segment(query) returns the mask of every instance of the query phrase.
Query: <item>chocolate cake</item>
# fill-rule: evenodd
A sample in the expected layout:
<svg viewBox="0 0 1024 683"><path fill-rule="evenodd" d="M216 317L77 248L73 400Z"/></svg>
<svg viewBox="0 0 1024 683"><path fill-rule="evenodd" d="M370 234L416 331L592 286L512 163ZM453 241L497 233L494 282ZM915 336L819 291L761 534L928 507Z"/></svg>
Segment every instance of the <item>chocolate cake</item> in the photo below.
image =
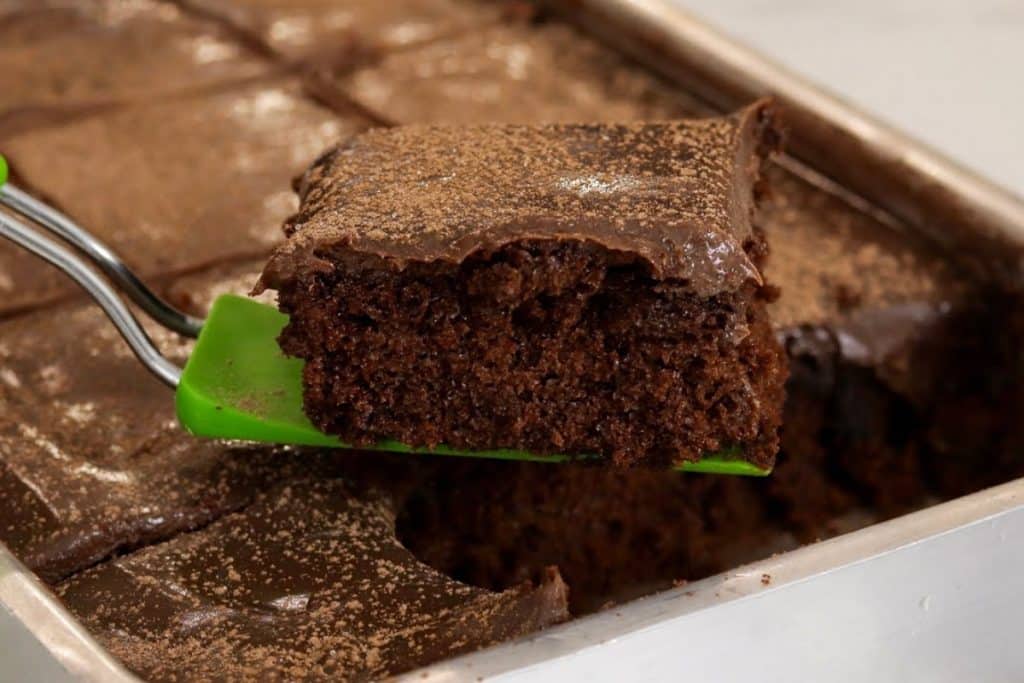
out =
<svg viewBox="0 0 1024 683"><path fill-rule="evenodd" d="M287 78L236 86L228 91L129 107L59 126L22 134L4 143L3 150L20 185L61 209L116 250L141 277L152 278L232 258L264 254L280 239L280 224L297 206L287 184L327 145L365 126L363 120L340 117L302 97L296 82ZM0 313L34 306L72 290L66 278L6 243L0 243Z"/></svg>
<svg viewBox="0 0 1024 683"><path fill-rule="evenodd" d="M772 192L770 201L764 201L760 218L774 254L765 267L766 278L780 287L781 296L769 306L774 323L781 328L802 324L821 324L884 309L895 309L916 305L939 310L963 298L971 283L955 261L920 236L914 235L854 197L821 178L803 178L795 171L774 166L766 170Z"/></svg>
<svg viewBox="0 0 1024 683"><path fill-rule="evenodd" d="M509 23L389 55L376 64L326 77L321 87L329 100L332 92L351 100L380 121L396 124L419 123L516 123L614 121L659 121L708 111L687 95L630 64L618 54L563 25L549 24L533 27Z"/></svg>
<svg viewBox="0 0 1024 683"><path fill-rule="evenodd" d="M45 580L56 581L115 553L154 542L202 525L246 503L254 493L298 469L312 468L310 456L298 459L295 453L190 439L176 424L172 393L138 363L99 308L90 302L53 308L0 323L0 501L0 540ZM188 346L163 329L151 328L151 335L175 361L182 362ZM225 290L208 276L193 284L196 295L207 299L209 290Z"/></svg>
<svg viewBox="0 0 1024 683"><path fill-rule="evenodd" d="M466 0L389 0L375 3L362 0L249 0L242 2L231 0L180 0L184 5L200 14L220 19L233 27L249 40L288 60L326 64L341 68L357 59L430 41L441 37L475 29L498 20L500 3L476 3Z"/></svg>
<svg viewBox="0 0 1024 683"><path fill-rule="evenodd" d="M661 124L439 127L375 130L358 136L321 158L301 181L301 212L288 223L289 241L276 251L262 277L291 318L280 340L284 352L304 359L305 409L318 427L359 445L390 437L416 446L444 444L467 449L516 448L539 454L601 455L621 466L642 462L663 466L731 448L765 468L774 460L785 369L765 313L759 265L766 247L751 222L758 167L775 143L768 106L762 103L727 118Z"/></svg>
<svg viewBox="0 0 1024 683"><path fill-rule="evenodd" d="M610 602L621 602L669 587L676 580L706 576L741 561L796 547L797 540L773 513L763 482L737 477L671 475L646 468L619 470L574 464L510 463L463 459L427 464L431 471L424 484L414 488L398 517L399 538L419 559L460 580L497 591L525 580L537 580L549 562L556 562L570 589L570 608L574 616L596 611Z"/></svg>
<svg viewBox="0 0 1024 683"><path fill-rule="evenodd" d="M553 568L536 589L525 583L498 594L455 582L416 560L394 537L394 509L387 494L346 480L317 479L291 482L201 530L112 561L79 574L57 588L58 595L110 651L146 680L374 680L566 620L566 587Z"/></svg>
<svg viewBox="0 0 1024 683"><path fill-rule="evenodd" d="M0 246L0 379L0 540L57 587L71 610L123 661L147 678L366 678L396 673L564 618L564 586L545 569L557 564L578 615L1023 474L1024 310L1020 293L992 287L964 273L955 250L946 252L805 168L767 166L771 192L757 218L773 248L762 274L782 295L767 306L790 367L779 458L771 477L756 480L590 467L334 452L285 452L192 440L174 427L169 391L148 377L90 305L48 305L35 313L20 313L67 290L30 256ZM19 136L18 181L65 208L115 245L178 305L201 315L214 288L248 289L256 266L210 265L266 248L288 208L286 184L329 140L365 126L350 113L360 107L378 123L463 123L672 119L708 111L701 104L568 27L542 19L529 25L498 20L494 4L450 2L452 15L432 14L443 4L188 0L0 0L0 55L10 76L0 97L0 152ZM296 82L269 74L284 62L339 111L341 121L306 99ZM179 361L187 346L154 329L158 342ZM329 5L356 18L333 26L322 18ZM395 31L398 9L427 20ZM347 604L355 589L337 576L360 576L358 605ZM416 563L395 541L394 518L400 542L439 573ZM294 134L305 156L290 156ZM365 572L384 563L394 572Z"/></svg>
<svg viewBox="0 0 1024 683"><path fill-rule="evenodd" d="M886 513L904 511L909 501L919 501L930 495L961 495L1024 472L1024 460L1014 454L1023 435L1012 417L1024 371L1020 353L1011 351L1022 298L975 278L966 264L829 183L815 185L779 170L770 172L776 197L763 210L763 222L776 254L766 267L767 278L780 284L784 294L771 307L772 316L791 350L815 366L812 383L828 386L828 398L806 406L801 415L817 409L824 432L803 431L805 440L828 444L829 461L872 506ZM986 462L991 456L1000 459L998 468ZM791 385L790 397L801 392Z"/></svg>
<svg viewBox="0 0 1024 683"><path fill-rule="evenodd" d="M759 481L692 476L670 478L642 470L618 472L581 467L477 462L438 463L430 481L415 489L399 516L399 537L419 558L460 580L497 590L535 574L536 568L556 564L571 588L571 611L577 616L657 590L679 580L694 580L810 542L841 533L1024 474L1020 431L1010 415L1020 404L1024 364L1000 340L1017 338L1024 307L972 280L953 258L818 177L810 181L777 166L769 169L772 191L759 215L774 251L765 274L782 292L770 307L790 368L779 458L771 477ZM966 358L991 360L998 372L986 371Z"/></svg>
<svg viewBox="0 0 1024 683"><path fill-rule="evenodd" d="M0 71L4 74L0 91L0 140L17 130L104 105L139 101L268 74L272 65L231 39L213 23L184 15L173 3L156 0L84 0L79 2L48 0L28 0L0 10Z"/></svg>
<svg viewBox="0 0 1024 683"><path fill-rule="evenodd" d="M792 373L788 387L782 458L796 461L803 466L779 469L771 486L806 492L808 506L792 505L792 517L814 514L816 496L829 487L812 484L826 467L856 499L886 515L905 511L928 495L919 420L899 383L888 382L884 367L898 355L915 356L920 352L920 340L937 332L932 325L967 298L970 283L952 260L922 238L906 232L847 193L819 178L808 180L782 168L769 169L774 196L763 204L762 221L776 256L766 265L766 276L780 287L781 297L768 308L786 349ZM857 332L858 322L876 317L892 321L876 330Z"/></svg>

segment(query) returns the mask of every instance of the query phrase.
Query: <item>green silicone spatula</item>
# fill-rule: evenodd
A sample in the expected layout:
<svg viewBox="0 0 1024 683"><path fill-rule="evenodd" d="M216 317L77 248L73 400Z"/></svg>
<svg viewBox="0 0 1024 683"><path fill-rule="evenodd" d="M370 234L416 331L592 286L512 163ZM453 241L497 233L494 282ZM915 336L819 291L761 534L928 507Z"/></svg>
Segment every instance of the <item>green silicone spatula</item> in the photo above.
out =
<svg viewBox="0 0 1024 683"><path fill-rule="evenodd" d="M224 295L215 300L205 321L194 319L172 308L153 293L106 246L56 210L7 183L7 165L0 156L0 202L77 247L132 300L156 321L183 335L199 337L183 371L161 355L117 292L74 253L8 215L0 214L0 234L60 268L85 289L106 312L142 363L163 381L174 388L178 419L184 428L195 436L283 444L345 448L346 444L314 427L303 412L301 375L304 361L284 356L276 341L288 317L270 306L243 297ZM393 441L381 441L368 450L553 462L563 461L582 456L532 454L515 450L465 451L446 447L418 448ZM738 451L730 450L678 465L676 470L733 475L762 476L771 473L740 458Z"/></svg>

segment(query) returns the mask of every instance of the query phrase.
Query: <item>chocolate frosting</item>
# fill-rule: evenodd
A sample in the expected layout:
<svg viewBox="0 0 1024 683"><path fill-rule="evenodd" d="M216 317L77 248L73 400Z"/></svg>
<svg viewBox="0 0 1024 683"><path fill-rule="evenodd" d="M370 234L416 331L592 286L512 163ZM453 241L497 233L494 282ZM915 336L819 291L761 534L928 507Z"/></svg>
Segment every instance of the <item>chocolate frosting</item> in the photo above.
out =
<svg viewBox="0 0 1024 683"><path fill-rule="evenodd" d="M561 24L526 26L513 24L495 26L389 55L376 64L335 76L328 87L339 91L381 120L396 124L421 123L516 123L614 121L655 121L707 114L708 110L686 94L633 65L612 50Z"/></svg>
<svg viewBox="0 0 1024 683"><path fill-rule="evenodd" d="M492 250L513 241L538 238L590 241L645 261L656 278L685 280L702 296L733 290L748 280L760 281L760 274L743 248L752 231L753 186L770 139L769 105L763 101L728 117L652 124L575 124L534 126L420 126L373 130L355 137L320 159L300 182L301 211L288 225L289 241L276 250L262 278L271 288L331 266L331 260L356 254L380 257L398 269L410 263L459 262L474 252Z"/></svg>
<svg viewBox="0 0 1024 683"><path fill-rule="evenodd" d="M416 560L395 538L395 511L388 495L347 480L294 481L258 498L252 505L205 528L84 572L57 588L61 598L110 651L147 680L373 680L498 641L522 635L568 618L566 586L552 569L537 590L525 584L499 594L457 583Z"/></svg>
<svg viewBox="0 0 1024 683"><path fill-rule="evenodd" d="M764 271L767 281L781 289L780 298L769 306L776 328L788 335L801 328L826 330L835 345L836 360L870 369L891 390L904 395L919 394L921 379L941 369L916 367L914 359L926 355L930 337L949 334L939 330L946 318L970 303L975 295L970 277L924 239L890 223L884 215L876 215L843 190L819 179L815 185L784 168L774 167L766 171L772 187L771 197L763 202L759 217L773 251Z"/></svg>
<svg viewBox="0 0 1024 683"><path fill-rule="evenodd" d="M214 23L187 16L171 3L158 0L91 0L80 2L49 0L30 0L5 10L0 7L0 70L4 75L0 96L0 139L15 112L28 111L32 117L21 117L20 123L34 124L47 109L80 108L91 105L138 101L269 73L273 66L230 39Z"/></svg>
<svg viewBox="0 0 1024 683"><path fill-rule="evenodd" d="M2 146L21 184L54 204L120 253L139 275L151 278L230 258L266 254L280 239L280 224L297 206L288 182L332 142L365 126L362 120L341 118L303 98L297 83L289 78L240 86L229 91L130 107L61 126L19 135ZM71 290L66 279L7 242L0 242L0 312L35 305Z"/></svg>
<svg viewBox="0 0 1024 683"><path fill-rule="evenodd" d="M173 393L146 373L96 305L84 302L23 316L0 324L0 501L0 539L31 568L51 582L89 566L114 552L153 542L206 523L248 501L255 492L301 468L312 467L309 457L298 459L293 453L192 439L179 428L174 415ZM189 346L163 329L152 327L149 333L173 360L181 363ZM194 285L197 298L206 301L211 290L225 289L209 277Z"/></svg>
<svg viewBox="0 0 1024 683"><path fill-rule="evenodd" d="M875 215L854 197L821 179L812 183L779 166L772 165L765 171L772 193L761 205L758 217L772 251L765 267L765 279L782 290L779 299L769 306L776 327L842 320L862 309L879 310L895 306L922 305L941 308L962 298L969 288L970 280L937 249L922 238L888 222L884 215Z"/></svg>
<svg viewBox="0 0 1024 683"><path fill-rule="evenodd" d="M181 0L185 6L222 20L286 59L325 62L340 66L355 54L394 50L429 41L497 21L499 17L498 4L464 2L459 0L388 0L384 2L368 2L362 0L211 0Z"/></svg>
<svg viewBox="0 0 1024 683"><path fill-rule="evenodd" d="M952 306L945 302L934 305L920 301L914 301L879 309L858 309L836 325L837 338L843 357L855 363L866 366L900 365L900 358L937 326L939 321L950 313Z"/></svg>

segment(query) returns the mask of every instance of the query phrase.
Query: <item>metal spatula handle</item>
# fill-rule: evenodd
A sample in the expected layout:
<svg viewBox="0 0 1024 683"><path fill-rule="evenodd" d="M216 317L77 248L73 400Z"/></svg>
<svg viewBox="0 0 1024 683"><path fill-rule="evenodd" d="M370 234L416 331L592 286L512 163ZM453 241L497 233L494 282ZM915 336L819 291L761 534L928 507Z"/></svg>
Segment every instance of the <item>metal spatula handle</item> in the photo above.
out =
<svg viewBox="0 0 1024 683"><path fill-rule="evenodd" d="M81 258L57 242L41 234L13 216L0 212L0 235L20 246L64 272L86 291L102 308L140 361L158 378L171 387L177 387L182 370L162 355L115 289L101 277ZM148 289L107 246L62 214L7 183L7 163L0 155L0 203L35 221L41 227L55 234L81 250L136 303L159 323L179 333L194 337L202 326L202 321L179 311L165 302Z"/></svg>
<svg viewBox="0 0 1024 683"><path fill-rule="evenodd" d="M202 326L202 320L181 312L161 299L138 278L108 246L76 224L67 216L12 185L0 185L0 202L45 228L82 252L132 301L145 311L150 317L163 326L184 336L195 338Z"/></svg>

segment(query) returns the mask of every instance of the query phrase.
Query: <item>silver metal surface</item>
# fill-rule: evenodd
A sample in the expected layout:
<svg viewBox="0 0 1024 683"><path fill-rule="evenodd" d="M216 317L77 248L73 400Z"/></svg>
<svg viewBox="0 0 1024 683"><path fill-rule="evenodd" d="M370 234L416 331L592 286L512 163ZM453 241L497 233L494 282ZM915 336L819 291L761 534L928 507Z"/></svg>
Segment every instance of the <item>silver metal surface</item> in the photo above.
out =
<svg viewBox="0 0 1024 683"><path fill-rule="evenodd" d="M409 681L715 680L1024 681L1024 649L1014 642L1024 602L1024 482L1020 480L804 548L555 628L523 640L433 666L403 678ZM1012 285L1020 282L1024 264L1005 244L1024 244L1024 204L1013 196L718 33L660 0L565 0L577 22L724 110L767 92L781 96L791 110L792 149L798 158L954 251L960 235L983 246L973 257L982 272L994 271ZM22 566L0 571L0 625L8 612L19 618L60 663L91 681L125 680L96 645ZM76 669L66 662L91 662ZM10 600L23 604L12 612Z"/></svg>
<svg viewBox="0 0 1024 683"><path fill-rule="evenodd" d="M97 238L79 226L67 216L9 183L0 187L0 202L50 231L81 251L135 303L153 319L163 326L184 336L196 338L202 326L203 321L178 310L161 299L138 278L110 248Z"/></svg>
<svg viewBox="0 0 1024 683"><path fill-rule="evenodd" d="M1024 680L1024 649L1019 646L1019 622L1024 603L1024 479L1007 484L750 565L549 630L523 640L413 672L398 680L413 683L504 681L705 681L730 682L851 681L947 682Z"/></svg>
<svg viewBox="0 0 1024 683"><path fill-rule="evenodd" d="M162 355L128 308L111 286L88 267L81 259L59 244L40 234L14 217L0 213L0 236L4 237L58 268L83 288L101 307L142 364L159 379L172 388L177 386L182 370Z"/></svg>
<svg viewBox="0 0 1024 683"><path fill-rule="evenodd" d="M70 615L41 582L0 543L0 648L17 656L3 656L0 668L0 682L25 683L32 681L45 681L49 683L63 683L67 681L91 681L109 683L127 683L138 680L131 675L89 635L85 629Z"/></svg>

